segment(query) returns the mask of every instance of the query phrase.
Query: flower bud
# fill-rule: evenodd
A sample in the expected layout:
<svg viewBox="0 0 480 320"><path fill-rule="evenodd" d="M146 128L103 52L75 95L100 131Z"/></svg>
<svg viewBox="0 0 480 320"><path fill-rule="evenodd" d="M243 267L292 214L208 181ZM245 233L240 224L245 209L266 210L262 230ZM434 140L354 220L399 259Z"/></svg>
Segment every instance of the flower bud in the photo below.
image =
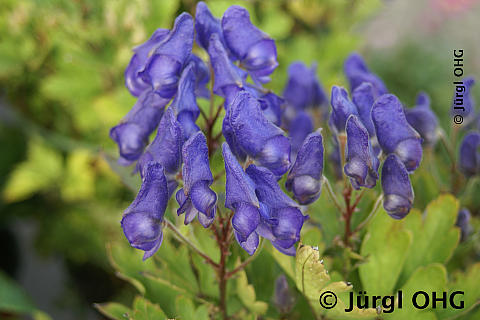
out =
<svg viewBox="0 0 480 320"><path fill-rule="evenodd" d="M479 150L480 144L480 132L470 132L464 137L460 146L459 161L459 166L461 171L468 177L476 175L480 173L480 154Z"/></svg>

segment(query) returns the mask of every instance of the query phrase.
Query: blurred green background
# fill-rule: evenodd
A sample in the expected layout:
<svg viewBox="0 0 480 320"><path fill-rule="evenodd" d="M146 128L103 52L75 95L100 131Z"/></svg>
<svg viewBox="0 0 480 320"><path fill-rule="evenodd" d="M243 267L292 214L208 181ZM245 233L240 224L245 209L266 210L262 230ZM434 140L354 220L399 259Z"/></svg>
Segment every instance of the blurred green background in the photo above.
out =
<svg viewBox="0 0 480 320"><path fill-rule="evenodd" d="M170 28L176 15L183 11L195 12L195 0L24 0L0 0L0 248L0 317L13 318L16 313L32 313L36 319L44 319L43 311L55 319L103 319L93 308L92 303L113 300L127 300L133 295L131 287L116 277L107 257L106 244L114 241L128 247L120 227L121 214L133 197L106 160L117 154L108 132L128 111L135 102L123 85L123 72L130 59L132 47L146 40L157 27ZM480 42L478 38L480 7L478 1L427 0L318 0L233 1L214 0L206 2L217 17L231 4L241 4L249 9L253 22L276 40L280 64L268 86L278 93L283 90L288 64L296 60L318 63L318 74L327 93L333 84L346 85L342 70L343 61L350 52L357 51L364 55L372 70L382 77L390 90L409 106L414 102L415 96L421 89L431 95L433 107L447 133L450 126L449 110L453 89L453 49L465 49L465 74L480 74ZM422 210L438 189L416 200L415 206ZM475 88L474 93L480 102L480 90Z"/></svg>

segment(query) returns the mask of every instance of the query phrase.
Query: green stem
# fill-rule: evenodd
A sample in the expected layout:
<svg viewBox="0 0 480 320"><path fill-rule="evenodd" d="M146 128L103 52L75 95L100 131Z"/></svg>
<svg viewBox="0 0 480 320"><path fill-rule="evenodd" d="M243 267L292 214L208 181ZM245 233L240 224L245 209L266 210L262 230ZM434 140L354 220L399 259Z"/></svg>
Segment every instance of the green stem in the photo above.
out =
<svg viewBox="0 0 480 320"><path fill-rule="evenodd" d="M360 230L368 224L375 215L379 208L383 200L384 195L382 193L377 199L371 211L365 220L360 223L353 232L354 233L358 232Z"/></svg>
<svg viewBox="0 0 480 320"><path fill-rule="evenodd" d="M339 202L328 179L324 176L322 176L322 182L326 187L328 194L333 202L335 206L339 211L341 214L343 211L343 209Z"/></svg>

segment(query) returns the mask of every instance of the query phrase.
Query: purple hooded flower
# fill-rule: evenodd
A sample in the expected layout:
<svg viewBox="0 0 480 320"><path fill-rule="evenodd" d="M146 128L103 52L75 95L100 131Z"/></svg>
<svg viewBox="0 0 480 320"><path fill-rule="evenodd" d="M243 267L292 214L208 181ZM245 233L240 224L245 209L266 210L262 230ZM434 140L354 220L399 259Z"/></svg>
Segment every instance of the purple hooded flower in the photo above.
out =
<svg viewBox="0 0 480 320"><path fill-rule="evenodd" d="M438 124L438 120L435 114L430 108L430 98L426 93L422 92L418 94L415 107L410 109L405 109L405 115L408 122L420 135L423 139L423 141L426 145L431 146L435 145L438 138L437 131Z"/></svg>
<svg viewBox="0 0 480 320"><path fill-rule="evenodd" d="M164 169L159 163L153 162L149 162L145 167L145 173L140 190L132 204L125 210L121 223L124 233L132 247L145 251L143 258L145 260L150 257L157 251L161 244L163 239L163 234L161 225L168 201L167 181L164 174Z"/></svg>
<svg viewBox="0 0 480 320"><path fill-rule="evenodd" d="M209 44L212 34L217 34L220 41L225 48L226 46L221 25L221 20L213 16L205 2L201 1L197 3L196 10L195 19L196 41L203 49L208 50Z"/></svg>
<svg viewBox="0 0 480 320"><path fill-rule="evenodd" d="M271 92L265 94L258 97L258 99L261 104L261 108L266 118L276 125L280 127L282 121L283 109L282 105L285 103L284 99L275 94Z"/></svg>
<svg viewBox="0 0 480 320"><path fill-rule="evenodd" d="M237 161L229 147L225 142L222 146L222 153L225 163L226 185L226 196L225 207L234 211L234 215L232 219L232 223L234 230L235 236L240 246L244 249L251 255L256 251L259 243L259 237L256 230L260 222L259 203L255 193L255 187L251 179L247 176L242 167Z"/></svg>
<svg viewBox="0 0 480 320"><path fill-rule="evenodd" d="M225 118L232 131L234 139L233 143L237 143L238 146L229 145L233 148L239 148L255 160L261 165L271 170L275 175L279 176L285 173L288 169L290 165L290 142L288 138L283 135L284 132L267 119L260 108L260 103L249 92L243 91L237 94L233 102L227 110Z"/></svg>
<svg viewBox="0 0 480 320"><path fill-rule="evenodd" d="M472 225L471 227L470 222L471 214L469 210L465 208L462 208L458 213L455 225L460 228L461 234L461 241L465 241L472 230Z"/></svg>
<svg viewBox="0 0 480 320"><path fill-rule="evenodd" d="M163 40L155 49L148 59L145 69L140 74L144 82L151 84L155 92L164 98L170 99L175 95L177 88L177 84L184 66L190 56L193 44L194 33L193 18L187 13L183 13L177 17L173 28Z"/></svg>
<svg viewBox="0 0 480 320"><path fill-rule="evenodd" d="M386 87L380 78L369 70L365 62L361 56L357 53L353 53L346 58L344 65L344 72L349 82L351 93L359 86L364 82L371 83L374 89L375 98L389 92Z"/></svg>
<svg viewBox="0 0 480 320"><path fill-rule="evenodd" d="M176 192L176 199L180 206L176 213L180 214L185 213L185 224L190 223L197 215L201 224L206 228L210 226L214 219L216 211L217 194L208 187L213 183L213 177L209 167L208 150L205 135L199 130L185 142L183 147L182 154L184 165L182 170L184 183L184 187Z"/></svg>
<svg viewBox="0 0 480 320"><path fill-rule="evenodd" d="M157 126L162 117L165 105L170 101L164 99L154 92L147 90L139 97L136 103L127 115L122 119L121 123L114 127L110 131L110 137L118 144L120 155L127 163L136 160L141 156L146 145L147 145L149 136Z"/></svg>
<svg viewBox="0 0 480 320"><path fill-rule="evenodd" d="M266 168L251 165L247 168L246 172L255 184L256 192L255 192L260 203L260 223L256 230L259 235L271 241L272 245L281 252L288 255L295 255L296 251L294 245L300 238L300 232L304 222L308 217L303 215L296 203L283 192L277 183L275 175Z"/></svg>
<svg viewBox="0 0 480 320"><path fill-rule="evenodd" d="M352 92L352 102L356 105L358 112L360 120L367 130L370 138L376 137L375 128L372 120L371 111L375 100L374 89L371 83L363 83Z"/></svg>
<svg viewBox="0 0 480 320"><path fill-rule="evenodd" d="M275 281L275 285L273 301L275 305L281 314L286 315L291 311L295 304L295 297L293 291L289 287L287 279L285 275L281 274Z"/></svg>
<svg viewBox="0 0 480 320"><path fill-rule="evenodd" d="M181 123L183 130L185 141L196 132L200 130L196 123L195 123L200 113L200 111L196 101L195 90L195 82L194 65L190 63L183 71L179 83L177 93L171 105L171 106L175 113L178 121Z"/></svg>
<svg viewBox="0 0 480 320"><path fill-rule="evenodd" d="M289 106L291 106L298 110L303 110L309 107L318 107L327 103L329 103L325 93L322 88L316 75L316 64L313 64L309 69L303 62L293 62L288 69L288 80L283 92L283 95Z"/></svg>
<svg viewBox="0 0 480 320"><path fill-rule="evenodd" d="M474 105L474 101L471 92L472 87L475 83L475 79L472 77L467 77L463 79L463 80L461 85L456 85L456 90L453 97L452 107L451 112L452 116L459 115L465 118L470 119L474 117L475 110Z"/></svg>
<svg viewBox="0 0 480 320"><path fill-rule="evenodd" d="M381 178L381 182L384 195L383 205L386 212L394 219L402 219L408 214L413 204L414 195L408 173L406 168L398 156L394 154L389 154L383 165Z"/></svg>
<svg viewBox="0 0 480 320"><path fill-rule="evenodd" d="M209 69L203 60L194 54L191 54L187 64L194 63L195 85L195 94L196 96L208 99L210 98L210 92L207 86L210 80L210 73Z"/></svg>
<svg viewBox="0 0 480 320"><path fill-rule="evenodd" d="M375 127L379 144L386 154L395 153L405 165L408 171L411 172L418 168L422 158L422 140L420 136L409 124L406 119L402 104L397 97L391 94L384 94L376 100L372 109L372 117Z"/></svg>
<svg viewBox="0 0 480 320"><path fill-rule="evenodd" d="M356 107L349 99L347 91L343 87L333 86L331 93L331 101L332 111L330 115L329 124L333 131L338 134L345 131L345 127L348 117L353 114L358 116L358 112Z"/></svg>
<svg viewBox="0 0 480 320"><path fill-rule="evenodd" d="M324 155L323 140L319 129L306 137L298 153L296 160L289 173L286 182L286 190L293 192L295 198L300 204L305 205L312 203L319 198L321 191L321 182L323 169Z"/></svg>
<svg viewBox="0 0 480 320"><path fill-rule="evenodd" d="M151 87L150 83L146 82L140 77L140 73L144 71L149 56L154 49L160 45L163 40L167 37L169 30L165 29L157 29L152 35L149 40L133 49L134 53L125 71L125 84L130 93L136 97L140 96L142 92Z"/></svg>
<svg viewBox="0 0 480 320"><path fill-rule="evenodd" d="M480 132L469 132L463 139L460 147L459 160L459 166L461 171L468 177L476 175L480 173L480 154L479 150L480 144Z"/></svg>
<svg viewBox="0 0 480 320"><path fill-rule="evenodd" d="M306 137L314 130L314 126L313 121L310 115L304 111L299 111L297 115L291 122L289 125L289 133L291 144L292 153L292 157L295 156L302 145Z"/></svg>
<svg viewBox="0 0 480 320"><path fill-rule="evenodd" d="M158 127L157 135L146 149L144 154L140 158L137 163L137 168L143 178L144 175L145 166L152 161L159 163L163 166L168 182L169 195L172 194L178 185L175 179L175 176L179 170L181 165L182 159L181 151L184 140L181 125L176 119L171 108L169 107L162 118Z"/></svg>
<svg viewBox="0 0 480 320"><path fill-rule="evenodd" d="M249 14L247 10L239 6L233 5L228 8L225 12L222 19L222 28L226 44L237 60L240 60L241 65L248 70L255 82L265 83L269 81L269 76L275 69L278 65L276 48L274 40L251 23Z"/></svg>
<svg viewBox="0 0 480 320"><path fill-rule="evenodd" d="M244 75L239 68L234 65L229 59L225 48L222 44L217 34L213 34L210 39L208 50L208 52L214 72L214 85L213 89L214 93L223 97L226 99L225 105L227 108L236 93L243 87Z"/></svg>
<svg viewBox="0 0 480 320"><path fill-rule="evenodd" d="M346 163L344 168L345 174L349 177L353 187L358 190L361 187L373 188L376 184L378 177L379 160L376 156L370 143L369 135L367 130L357 116L351 115L347 121L346 129L347 137L346 159Z"/></svg>

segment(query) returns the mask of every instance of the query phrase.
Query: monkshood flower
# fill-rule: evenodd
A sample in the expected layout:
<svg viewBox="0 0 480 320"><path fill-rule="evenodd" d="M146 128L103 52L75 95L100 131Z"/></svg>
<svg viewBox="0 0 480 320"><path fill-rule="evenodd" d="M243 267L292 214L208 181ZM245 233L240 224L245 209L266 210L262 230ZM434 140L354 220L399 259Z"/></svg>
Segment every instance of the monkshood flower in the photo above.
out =
<svg viewBox="0 0 480 320"><path fill-rule="evenodd" d="M198 107L195 94L195 83L194 64L189 64L183 71L179 83L177 93L171 105L171 107L174 111L179 122L181 123L185 140L201 129L195 123L200 113L199 107Z"/></svg>
<svg viewBox="0 0 480 320"><path fill-rule="evenodd" d="M343 87L333 86L331 93L331 101L332 111L330 115L329 125L333 131L337 134L345 131L345 128L348 117L353 114L358 116L358 111L356 107L349 99L347 91Z"/></svg>
<svg viewBox="0 0 480 320"><path fill-rule="evenodd" d="M480 144L480 132L469 132L463 139L460 147L459 160L459 166L461 171L468 177L476 175L480 173L480 154L479 150Z"/></svg>
<svg viewBox="0 0 480 320"><path fill-rule="evenodd" d="M294 119L290 122L289 127L289 133L291 145L292 159L296 155L303 143L308 134L309 134L314 130L314 126L313 121L311 117L308 113L304 111L300 111Z"/></svg>
<svg viewBox="0 0 480 320"><path fill-rule="evenodd" d="M230 60L228 56L225 48L222 44L218 35L219 34L213 34L210 39L208 50L215 77L214 78L214 83L213 92L216 94L225 98L225 106L228 107L237 92L242 89L245 77L240 68L236 67Z"/></svg>
<svg viewBox="0 0 480 320"><path fill-rule="evenodd" d="M168 36L169 30L165 29L157 29L147 41L133 49L134 53L124 73L125 81L125 85L132 95L137 97L147 89L151 87L150 83L146 82L140 77L140 73L144 71L149 56L154 49Z"/></svg>
<svg viewBox="0 0 480 320"><path fill-rule="evenodd" d="M438 120L435 114L430 107L430 99L427 93L422 92L417 95L415 107L410 109L405 109L405 115L408 122L420 135L423 139L423 143L428 146L434 146L437 141L438 137L437 131L438 125Z"/></svg>
<svg viewBox="0 0 480 320"><path fill-rule="evenodd" d="M344 167L345 174L349 177L352 185L357 191L361 187L373 188L376 184L378 176L379 161L374 152L370 141L368 131L356 115L351 115L347 121L346 130L347 136L346 159L346 163Z"/></svg>
<svg viewBox="0 0 480 320"><path fill-rule="evenodd" d="M353 53L348 56L344 63L344 72L349 82L351 93L359 86L364 82L371 83L374 89L375 97L377 97L387 93L388 91L385 85L381 79L376 75L369 70L365 62L361 56L357 53Z"/></svg>
<svg viewBox="0 0 480 320"><path fill-rule="evenodd" d="M406 167L398 156L394 154L389 154L385 161L382 168L381 182L384 195L383 205L386 212L394 219L402 219L408 214L413 204L414 194Z"/></svg>
<svg viewBox="0 0 480 320"><path fill-rule="evenodd" d="M316 64L313 64L309 69L303 62L293 62L288 69L288 80L283 92L283 96L288 104L298 110L303 110L310 107L319 107L328 103L328 99L320 84L318 77L316 75Z"/></svg>
<svg viewBox="0 0 480 320"><path fill-rule="evenodd" d="M225 48L227 47L224 38L221 24L221 20L213 16L208 7L203 1L197 3L196 10L195 19L196 41L203 49L208 50L210 39L213 34L217 34L219 40Z"/></svg>
<svg viewBox="0 0 480 320"><path fill-rule="evenodd" d="M368 131L370 138L374 138L376 135L375 128L371 116L371 112L375 98L374 89L371 83L364 82L359 86L352 92L352 101L357 108L359 117L362 123Z"/></svg>
<svg viewBox="0 0 480 320"><path fill-rule="evenodd" d="M461 85L456 85L456 89L453 98L452 107L451 112L452 116L459 115L467 119L472 119L474 116L474 101L471 92L472 87L475 83L475 79L472 77L467 77L463 79L463 80Z"/></svg>
<svg viewBox="0 0 480 320"><path fill-rule="evenodd" d="M295 297L292 291L289 287L288 282L285 275L281 274L275 281L275 285L273 301L275 305L281 314L288 314L292 309L295 304Z"/></svg>
<svg viewBox="0 0 480 320"><path fill-rule="evenodd" d="M154 139L146 149L144 153L137 162L137 169L140 173L141 177L145 177L145 168L149 163L153 161L162 165L164 169L168 184L169 196L174 192L178 184L175 178L175 176L179 170L182 162L182 147L184 140L181 125L176 119L173 111L170 106L166 111L159 124L157 134Z"/></svg>
<svg viewBox="0 0 480 320"><path fill-rule="evenodd" d="M323 140L319 129L306 137L299 151L295 161L288 175L286 182L286 189L294 193L294 197L300 204L305 205L312 203L319 198L321 191L321 187L324 158Z"/></svg>
<svg viewBox="0 0 480 320"><path fill-rule="evenodd" d="M246 91L241 91L235 97L232 103L228 108L224 121L229 125L233 133L234 141L227 141L233 149L239 148L261 165L269 169L277 176L283 175L287 171L290 166L290 142L288 138L284 136L283 130L276 126L265 117L260 107L260 103L251 94ZM231 146L237 142L238 146Z"/></svg>
<svg viewBox="0 0 480 320"><path fill-rule="evenodd" d="M207 86L210 80L210 73L209 69L203 60L194 54L191 54L187 63L187 65L191 63L195 64L194 65L195 83L195 94L196 96L208 99L210 98L210 92Z"/></svg>
<svg viewBox="0 0 480 320"><path fill-rule="evenodd" d="M261 104L261 108L266 118L276 125L280 127L282 122L283 107L282 107L285 101L284 99L272 92L269 92L265 94L258 97L258 99Z"/></svg>
<svg viewBox="0 0 480 320"><path fill-rule="evenodd" d="M161 164L154 162L150 162L145 165L144 172L144 176L141 187L133 203L125 210L121 224L125 235L132 247L145 251L143 258L145 260L150 257L157 251L161 244L163 239L163 234L161 225L168 202L167 180L164 174L164 169Z"/></svg>
<svg viewBox="0 0 480 320"><path fill-rule="evenodd" d="M151 84L155 92L164 98L172 98L176 93L178 81L180 77L183 67L190 56L193 44L194 32L193 18L187 13L183 13L177 17L173 28L163 40L155 49L149 57L144 70L139 74L144 82Z"/></svg>
<svg viewBox="0 0 480 320"><path fill-rule="evenodd" d="M270 80L269 76L275 69L278 65L276 48L274 40L251 23L249 14L247 10L239 6L233 5L226 10L222 18L222 29L226 44L236 59L240 61L241 66L245 68L250 74L255 82L264 83Z"/></svg>
<svg viewBox="0 0 480 320"><path fill-rule="evenodd" d="M184 165L182 170L184 183L184 187L176 192L176 199L180 206L176 213L179 214L185 213L185 224L189 224L197 215L201 224L206 228L210 226L215 217L217 196L215 192L209 188L213 181L213 177L209 167L208 150L205 135L199 130L187 140L183 145L182 154Z"/></svg>
<svg viewBox="0 0 480 320"><path fill-rule="evenodd" d="M118 145L121 158L127 163L138 159L142 154L144 149L148 142L148 137L158 125L162 117L165 105L170 101L161 97L150 90L146 90L139 98L134 106L119 124L110 130L110 136Z"/></svg>
<svg viewBox="0 0 480 320"><path fill-rule="evenodd" d="M225 207L234 211L234 215L232 219L232 224L237 241L243 249L245 249L251 256L256 250L259 243L259 237L256 230L260 222L259 202L256 196L254 183L246 174L232 153L227 143L222 144L222 153L225 164L226 186L226 194Z"/></svg>
<svg viewBox="0 0 480 320"><path fill-rule="evenodd" d="M458 213L455 225L460 228L461 234L461 241L465 241L472 230L472 225L471 227L470 222L471 214L469 210L465 208L462 208Z"/></svg>
<svg viewBox="0 0 480 320"><path fill-rule="evenodd" d="M300 240L300 232L304 222L308 217L303 215L299 208L297 203L287 196L281 189L276 180L276 176L270 171L263 167L258 167L254 165L250 165L245 171L255 184L255 192L260 203L260 212L261 220L256 230L259 235L269 240L276 249L285 254L294 256L296 251L294 244Z"/></svg>
<svg viewBox="0 0 480 320"><path fill-rule="evenodd" d="M386 154L395 153L404 164L408 171L411 172L418 168L422 158L422 139L418 133L410 126L406 119L402 104L397 97L391 94L385 94L378 98L375 102L372 109L372 117L375 127L379 144L382 149Z"/></svg>

